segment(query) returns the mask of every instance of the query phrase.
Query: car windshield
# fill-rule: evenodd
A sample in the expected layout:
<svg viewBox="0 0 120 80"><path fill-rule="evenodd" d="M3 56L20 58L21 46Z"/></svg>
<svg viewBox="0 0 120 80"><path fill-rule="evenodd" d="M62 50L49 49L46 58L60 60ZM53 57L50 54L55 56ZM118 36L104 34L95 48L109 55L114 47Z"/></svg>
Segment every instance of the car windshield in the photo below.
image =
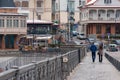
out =
<svg viewBox="0 0 120 80"><path fill-rule="evenodd" d="M83 36L85 35L83 34L79 34Z"/></svg>
<svg viewBox="0 0 120 80"><path fill-rule="evenodd" d="M120 40L116 40L117 43L120 44Z"/></svg>

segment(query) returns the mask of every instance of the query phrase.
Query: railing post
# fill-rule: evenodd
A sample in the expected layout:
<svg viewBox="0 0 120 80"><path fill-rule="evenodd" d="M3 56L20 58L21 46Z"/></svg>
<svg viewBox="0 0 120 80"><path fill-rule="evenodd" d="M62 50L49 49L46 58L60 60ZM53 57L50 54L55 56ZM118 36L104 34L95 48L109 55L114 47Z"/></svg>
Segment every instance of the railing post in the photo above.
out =
<svg viewBox="0 0 120 80"><path fill-rule="evenodd" d="M78 50L78 60L80 64L81 60L81 54L80 56L81 52L80 54L80 47Z"/></svg>
<svg viewBox="0 0 120 80"><path fill-rule="evenodd" d="M35 66L35 70L34 68L35 72L35 80L38 80L37 77L38 76L37 71L37 66L36 61L32 61L32 62Z"/></svg>
<svg viewBox="0 0 120 80"><path fill-rule="evenodd" d="M13 66L12 69L16 69L15 80L19 80L19 77L18 79L19 75L19 67L17 66Z"/></svg>

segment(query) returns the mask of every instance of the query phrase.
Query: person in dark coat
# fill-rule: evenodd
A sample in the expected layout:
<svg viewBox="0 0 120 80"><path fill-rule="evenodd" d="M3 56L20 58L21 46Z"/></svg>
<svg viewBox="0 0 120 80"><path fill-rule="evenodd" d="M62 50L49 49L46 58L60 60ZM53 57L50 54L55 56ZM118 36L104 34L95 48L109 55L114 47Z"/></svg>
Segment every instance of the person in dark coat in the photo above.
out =
<svg viewBox="0 0 120 80"><path fill-rule="evenodd" d="M94 45L94 41L90 47L90 51L92 52L92 61L95 62L96 57L96 53L97 49L96 45Z"/></svg>
<svg viewBox="0 0 120 80"><path fill-rule="evenodd" d="M99 47L98 52L99 58L99 62L102 62L103 58L103 44L100 44Z"/></svg>

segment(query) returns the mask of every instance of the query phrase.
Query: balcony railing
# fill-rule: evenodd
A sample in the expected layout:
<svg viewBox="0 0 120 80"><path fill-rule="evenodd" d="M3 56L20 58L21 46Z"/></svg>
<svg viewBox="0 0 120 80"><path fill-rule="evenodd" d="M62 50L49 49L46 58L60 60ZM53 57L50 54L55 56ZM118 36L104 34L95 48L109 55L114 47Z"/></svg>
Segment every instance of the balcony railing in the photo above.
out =
<svg viewBox="0 0 120 80"><path fill-rule="evenodd" d="M114 18L102 17L104 18L100 17L100 18L95 17L97 18L93 17L91 17L87 19L82 19L81 22L84 23L120 23L120 17Z"/></svg>

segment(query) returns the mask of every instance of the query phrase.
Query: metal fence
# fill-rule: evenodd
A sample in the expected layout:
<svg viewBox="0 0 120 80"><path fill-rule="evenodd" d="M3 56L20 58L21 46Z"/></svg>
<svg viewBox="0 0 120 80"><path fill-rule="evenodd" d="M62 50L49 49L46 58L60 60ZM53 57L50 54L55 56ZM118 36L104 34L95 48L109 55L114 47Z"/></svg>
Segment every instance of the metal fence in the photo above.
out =
<svg viewBox="0 0 120 80"><path fill-rule="evenodd" d="M120 71L120 60L119 60L116 58L107 53L105 53L105 57L116 67L116 69Z"/></svg>
<svg viewBox="0 0 120 80"><path fill-rule="evenodd" d="M82 47L84 46L81 47L77 47L76 50L73 50L73 49L71 46L69 49L70 52L65 53L67 54L62 54L51 58L40 61L34 61L31 63L23 66L17 67L19 66L15 66L11 69L4 72L0 73L0 80L62 80L66 79L66 78L70 73L72 71L85 55L86 53L86 47ZM65 47L61 47L61 49L65 49L66 45ZM72 49L72 51L70 51L70 49L71 47Z"/></svg>

